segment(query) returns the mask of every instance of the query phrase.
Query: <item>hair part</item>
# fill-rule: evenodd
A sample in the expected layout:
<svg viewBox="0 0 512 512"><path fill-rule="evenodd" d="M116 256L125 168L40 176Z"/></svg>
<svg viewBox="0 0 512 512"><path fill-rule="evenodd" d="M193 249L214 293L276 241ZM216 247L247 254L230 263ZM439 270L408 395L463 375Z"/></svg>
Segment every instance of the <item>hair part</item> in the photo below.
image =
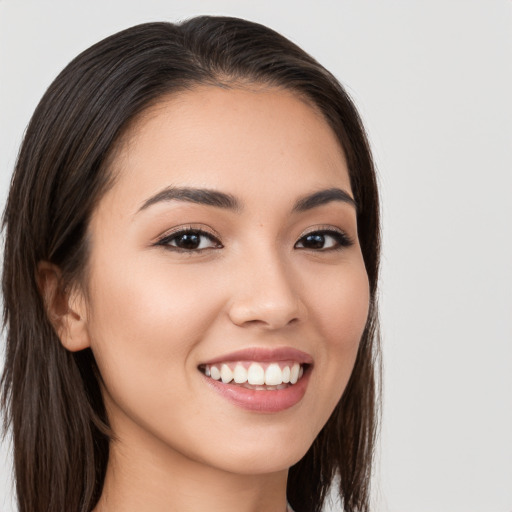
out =
<svg viewBox="0 0 512 512"><path fill-rule="evenodd" d="M337 136L346 156L352 189L358 206L358 233L370 285L370 310L353 371L345 391L329 420L305 456L290 469L287 490L288 500L296 512L319 512L336 475L339 479L339 493L346 512L369 512L369 486L378 415L379 342L376 294L380 253L379 204L375 172L367 137L355 107L337 80L315 60L283 36L259 24L235 18L200 16L179 24L149 23L135 26L104 39L76 57L57 77L41 100L29 124L15 168L3 221L6 238L2 282L4 298L3 319L7 334L6 360L1 383L4 428L12 428L17 498L20 512L92 511L100 496L106 471L111 434L101 392L99 372L90 348L73 354L64 348L51 324L36 282L38 262L48 261L60 268L63 290L79 285L86 293L89 244L87 233L89 221L97 203L116 180L110 166L123 135L139 115L164 97L201 85L233 87L255 84L288 89L320 111Z"/></svg>

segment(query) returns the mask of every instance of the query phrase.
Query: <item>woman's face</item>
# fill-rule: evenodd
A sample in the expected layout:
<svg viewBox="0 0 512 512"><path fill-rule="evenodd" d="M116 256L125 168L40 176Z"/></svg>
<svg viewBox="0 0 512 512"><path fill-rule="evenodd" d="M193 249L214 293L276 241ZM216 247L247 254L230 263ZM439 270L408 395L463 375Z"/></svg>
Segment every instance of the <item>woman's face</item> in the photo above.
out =
<svg viewBox="0 0 512 512"><path fill-rule="evenodd" d="M367 276L357 236L356 214L343 150L323 117L291 92L271 88L225 89L204 86L165 99L145 113L124 138L111 167L118 180L102 198L90 222L91 249L88 298L85 313L88 340L103 378L105 402L112 428L125 453L131 450L160 462L179 460L239 473L264 473L286 469L304 455L337 404L349 379L367 317L369 296Z"/></svg>

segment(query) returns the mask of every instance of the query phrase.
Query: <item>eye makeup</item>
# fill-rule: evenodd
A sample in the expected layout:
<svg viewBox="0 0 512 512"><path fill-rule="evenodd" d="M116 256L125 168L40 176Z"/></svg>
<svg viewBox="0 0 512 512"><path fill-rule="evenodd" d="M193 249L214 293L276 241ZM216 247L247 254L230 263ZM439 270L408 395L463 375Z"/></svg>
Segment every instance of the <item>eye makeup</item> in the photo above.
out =
<svg viewBox="0 0 512 512"><path fill-rule="evenodd" d="M340 250L352 246L355 242L344 232L331 226L320 227L310 231L300 237L294 247L298 249L320 251ZM302 247L298 245L302 243Z"/></svg>
<svg viewBox="0 0 512 512"><path fill-rule="evenodd" d="M177 228L164 236L155 243L156 246L162 246L178 252L198 252L210 249L219 249L223 247L218 237L203 229L191 226L186 226Z"/></svg>
<svg viewBox="0 0 512 512"><path fill-rule="evenodd" d="M179 252L199 252L211 249L221 249L223 246L218 237L203 229L191 226L186 226L175 229L158 240L155 245L164 247ZM351 246L355 243L346 233L341 230L328 226L330 227L318 227L302 235L293 247L296 249L318 251L325 251L340 250Z"/></svg>

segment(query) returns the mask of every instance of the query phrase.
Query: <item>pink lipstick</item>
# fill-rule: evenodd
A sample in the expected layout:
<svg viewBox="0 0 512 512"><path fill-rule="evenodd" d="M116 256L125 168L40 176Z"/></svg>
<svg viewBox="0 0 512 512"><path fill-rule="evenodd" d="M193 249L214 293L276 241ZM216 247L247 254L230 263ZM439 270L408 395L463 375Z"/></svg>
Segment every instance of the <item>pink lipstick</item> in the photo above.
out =
<svg viewBox="0 0 512 512"><path fill-rule="evenodd" d="M217 357L199 365L198 369L203 373L206 384L213 390L237 406L252 411L268 413L273 413L285 410L300 402L306 391L312 369L313 359L309 354L290 347L283 347L274 349L262 348L254 348L244 349Z"/></svg>

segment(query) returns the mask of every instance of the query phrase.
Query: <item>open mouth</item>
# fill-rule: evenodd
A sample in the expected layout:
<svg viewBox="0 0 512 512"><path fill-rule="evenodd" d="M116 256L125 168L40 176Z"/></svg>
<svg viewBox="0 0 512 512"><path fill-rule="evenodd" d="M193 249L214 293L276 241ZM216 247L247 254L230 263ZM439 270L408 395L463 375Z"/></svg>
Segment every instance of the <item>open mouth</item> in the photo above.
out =
<svg viewBox="0 0 512 512"><path fill-rule="evenodd" d="M198 368L206 377L227 384L236 385L248 389L262 391L271 391L282 390L295 385L303 376L310 366L309 364L292 361L266 362L243 361L221 363L200 365Z"/></svg>

